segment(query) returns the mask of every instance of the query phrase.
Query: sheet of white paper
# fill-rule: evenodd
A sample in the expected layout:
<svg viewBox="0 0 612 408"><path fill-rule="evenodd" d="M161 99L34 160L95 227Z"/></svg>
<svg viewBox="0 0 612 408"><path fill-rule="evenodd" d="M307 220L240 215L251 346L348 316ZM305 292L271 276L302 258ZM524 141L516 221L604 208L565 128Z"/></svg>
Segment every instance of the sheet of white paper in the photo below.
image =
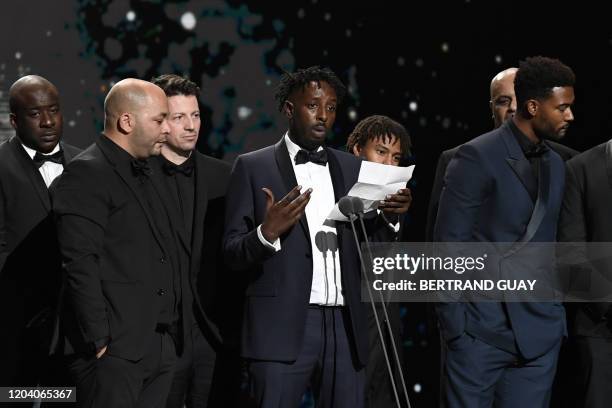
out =
<svg viewBox="0 0 612 408"><path fill-rule="evenodd" d="M412 176L415 166L401 167L386 165L372 162L362 161L358 180L348 193L347 196L357 197L361 199L364 205L364 213L376 209L379 201L384 199L387 194L395 194L400 189L405 188L406 184ZM333 211L326 217L330 220L341 221L348 221L348 218L341 213L336 202Z"/></svg>

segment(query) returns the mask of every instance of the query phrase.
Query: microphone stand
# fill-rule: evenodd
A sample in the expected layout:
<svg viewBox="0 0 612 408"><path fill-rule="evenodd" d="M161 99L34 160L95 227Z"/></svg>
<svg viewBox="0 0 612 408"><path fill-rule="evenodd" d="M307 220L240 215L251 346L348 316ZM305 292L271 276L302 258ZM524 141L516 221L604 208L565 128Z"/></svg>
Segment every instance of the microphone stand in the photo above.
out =
<svg viewBox="0 0 612 408"><path fill-rule="evenodd" d="M404 377L402 368L398 354L386 306L382 293L378 291L381 304L389 335L391 339L391 344L396 364L399 372L404 394L408 408L412 408L411 407ZM355 200L359 202L359 205L352 205L356 210L355 212L359 220L364 237L366 249L370 260L370 263L373 264L373 257L363 218L363 204L359 199L355 198ZM361 211L357 209L361 207ZM366 282L369 286L369 281Z"/></svg>
<svg viewBox="0 0 612 408"><path fill-rule="evenodd" d="M373 297L371 288L364 261L355 226L355 221L358 217L355 213L354 204L349 197L343 197L339 202L339 208L342 213L349 218L360 262L362 274L365 280L369 299L374 316L386 364L388 370L397 407L401 408L401 405L389 357L385 342L383 333Z"/></svg>

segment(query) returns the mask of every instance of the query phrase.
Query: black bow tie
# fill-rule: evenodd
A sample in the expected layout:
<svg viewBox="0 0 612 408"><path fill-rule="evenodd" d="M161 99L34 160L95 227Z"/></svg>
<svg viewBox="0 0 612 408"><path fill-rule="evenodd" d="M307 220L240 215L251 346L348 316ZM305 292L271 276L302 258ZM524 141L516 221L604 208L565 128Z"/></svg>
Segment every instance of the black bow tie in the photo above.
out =
<svg viewBox="0 0 612 408"><path fill-rule="evenodd" d="M538 144L531 147L526 151L525 152L525 157L528 158L536 157L540 157L544 154L549 150L548 146L543 143Z"/></svg>
<svg viewBox="0 0 612 408"><path fill-rule="evenodd" d="M45 155L39 152L36 152L32 160L39 169L44 163L48 161L53 162L59 164L63 164L64 155L62 149L57 152L49 155Z"/></svg>
<svg viewBox="0 0 612 408"><path fill-rule="evenodd" d="M194 168L194 163L192 159L188 159L180 165L177 165L166 160L163 165L164 171L169 175L174 175L178 173L181 173L189 178L193 174Z"/></svg>
<svg viewBox="0 0 612 408"><path fill-rule="evenodd" d="M140 179L151 176L153 172L152 171L147 160L138 159L134 159L131 161L131 165L133 173L136 176Z"/></svg>
<svg viewBox="0 0 612 408"><path fill-rule="evenodd" d="M325 166L328 160L327 153L325 149L316 152L312 152L301 149L298 152L295 157L295 165L304 164L308 162L311 162L316 164Z"/></svg>

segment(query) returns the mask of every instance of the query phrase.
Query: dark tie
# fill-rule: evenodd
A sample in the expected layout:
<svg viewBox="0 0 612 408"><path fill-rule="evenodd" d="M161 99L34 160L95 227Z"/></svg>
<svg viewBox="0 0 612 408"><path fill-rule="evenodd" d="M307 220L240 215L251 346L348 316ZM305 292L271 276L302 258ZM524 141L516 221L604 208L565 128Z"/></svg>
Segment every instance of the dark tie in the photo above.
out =
<svg viewBox="0 0 612 408"><path fill-rule="evenodd" d="M153 172L148 163L147 160L133 159L131 163L133 174L142 180L143 178L151 176Z"/></svg>
<svg viewBox="0 0 612 408"><path fill-rule="evenodd" d="M63 164L64 155L62 149L57 152L49 155L45 155L37 151L32 160L39 169L44 163L48 161L53 162L59 164Z"/></svg>
<svg viewBox="0 0 612 408"><path fill-rule="evenodd" d="M527 158L540 157L549 150L548 146L543 143L539 143L531 147L526 151L525 152L525 157Z"/></svg>
<svg viewBox="0 0 612 408"><path fill-rule="evenodd" d="M183 164L177 165L166 160L163 165L165 171L168 175L172 176L178 173L181 173L187 177L189 177L193 174L194 168L194 164L193 160L189 159L184 162Z"/></svg>
<svg viewBox="0 0 612 408"><path fill-rule="evenodd" d="M301 149L298 152L295 157L295 164L297 165L304 164L308 162L311 162L316 164L325 166L328 160L327 157L327 153L325 149L316 152L312 152Z"/></svg>

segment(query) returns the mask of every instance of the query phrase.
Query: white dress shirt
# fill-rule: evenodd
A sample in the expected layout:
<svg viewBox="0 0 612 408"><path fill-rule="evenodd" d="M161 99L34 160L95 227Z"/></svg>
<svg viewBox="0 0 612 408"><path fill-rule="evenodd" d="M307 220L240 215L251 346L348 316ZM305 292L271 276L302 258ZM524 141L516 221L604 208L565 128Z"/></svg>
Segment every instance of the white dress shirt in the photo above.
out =
<svg viewBox="0 0 612 408"><path fill-rule="evenodd" d="M63 170L63 165L49 161L46 161L40 166L39 171L47 187L49 187L53 181L56 177L62 174ZM31 159L33 160L36 153L36 151L22 144L23 147ZM60 147L59 142L51 152L47 154L42 153L44 156L53 154L59 151Z"/></svg>
<svg viewBox="0 0 612 408"><path fill-rule="evenodd" d="M295 156L301 148L292 141L286 132L285 141L298 185L302 185L302 192L309 188L312 188L311 198L305 209L305 214L308 225L312 247L313 276L310 299L310 304L314 304L330 306L343 305L344 301L342 293L340 262L337 237L337 233L334 222L329 221L324 225L327 217L335 205L335 196L328 163L324 166L310 162L298 165L295 164ZM260 241L265 245L277 251L281 250L279 238L273 243L268 242L261 234L261 224L257 230ZM330 247L335 247L333 253L329 248L329 239L335 240ZM323 234L325 234L325 239L321 245ZM318 233L320 238L316 239ZM320 248L325 249L324 253Z"/></svg>

